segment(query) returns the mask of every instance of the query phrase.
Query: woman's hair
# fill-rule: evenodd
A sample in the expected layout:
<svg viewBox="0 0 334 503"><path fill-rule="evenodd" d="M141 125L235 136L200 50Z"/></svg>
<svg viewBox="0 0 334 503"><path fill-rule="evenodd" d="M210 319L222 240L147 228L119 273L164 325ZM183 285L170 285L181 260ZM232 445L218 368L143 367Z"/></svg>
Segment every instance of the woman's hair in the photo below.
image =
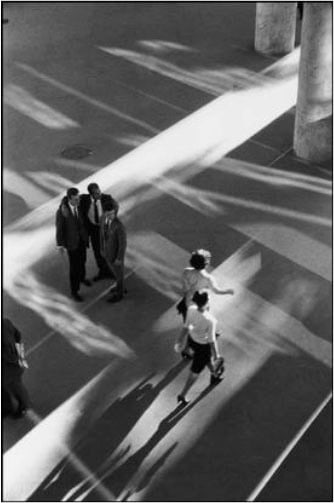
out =
<svg viewBox="0 0 334 503"><path fill-rule="evenodd" d="M196 291L192 299L195 304L200 308L207 304L208 300L209 300L208 294L206 291L202 292Z"/></svg>
<svg viewBox="0 0 334 503"><path fill-rule="evenodd" d="M204 255L200 253L197 250L193 252L192 253L190 260L190 265L194 268L198 270L200 270L204 269L206 264Z"/></svg>

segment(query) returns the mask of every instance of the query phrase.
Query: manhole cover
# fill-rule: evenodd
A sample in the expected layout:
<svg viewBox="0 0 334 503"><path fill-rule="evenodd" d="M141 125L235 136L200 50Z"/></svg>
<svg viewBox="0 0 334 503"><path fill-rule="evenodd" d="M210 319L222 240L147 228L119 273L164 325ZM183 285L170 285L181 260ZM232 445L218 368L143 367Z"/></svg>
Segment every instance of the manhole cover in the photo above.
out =
<svg viewBox="0 0 334 503"><path fill-rule="evenodd" d="M87 147L83 145L74 145L65 149L61 152L62 157L69 159L82 159L92 155L92 150Z"/></svg>

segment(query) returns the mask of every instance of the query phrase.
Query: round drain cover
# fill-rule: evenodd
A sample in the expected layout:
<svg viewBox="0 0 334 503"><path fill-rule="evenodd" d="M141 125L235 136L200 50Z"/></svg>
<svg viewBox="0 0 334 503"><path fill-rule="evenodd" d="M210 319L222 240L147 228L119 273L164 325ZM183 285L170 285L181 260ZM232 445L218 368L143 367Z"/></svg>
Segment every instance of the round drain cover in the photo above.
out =
<svg viewBox="0 0 334 503"><path fill-rule="evenodd" d="M87 147L83 145L74 145L65 149L61 152L62 157L69 159L82 159L87 157L91 155L92 154L92 150Z"/></svg>

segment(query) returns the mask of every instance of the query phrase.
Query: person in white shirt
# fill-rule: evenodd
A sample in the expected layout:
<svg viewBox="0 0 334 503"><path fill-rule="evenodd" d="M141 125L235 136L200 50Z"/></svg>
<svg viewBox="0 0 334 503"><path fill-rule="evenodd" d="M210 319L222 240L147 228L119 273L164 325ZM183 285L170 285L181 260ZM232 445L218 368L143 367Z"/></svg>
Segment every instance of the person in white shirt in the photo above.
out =
<svg viewBox="0 0 334 503"><path fill-rule="evenodd" d="M190 266L184 269L182 277L182 284L183 298L177 306L177 310L182 316L184 321L185 321L188 309L192 302L193 295L197 291L212 291L217 294L221 295L234 294L233 289L222 289L218 286L214 277L208 271L211 259L211 252L201 249L193 252L190 259ZM191 359L191 354L187 345L181 353L183 359Z"/></svg>
<svg viewBox="0 0 334 503"><path fill-rule="evenodd" d="M215 361L219 358L219 354L216 337L216 329L217 321L209 312L209 297L206 291L200 292L196 291L192 298L193 304L189 306L184 324L183 331L188 333L189 346L192 350L194 354L189 374L183 389L176 399L184 405L189 402L186 398L186 394L192 386L206 365L210 369L211 375L210 384L213 385L221 381L221 377L216 376L214 367L211 360L212 355Z"/></svg>

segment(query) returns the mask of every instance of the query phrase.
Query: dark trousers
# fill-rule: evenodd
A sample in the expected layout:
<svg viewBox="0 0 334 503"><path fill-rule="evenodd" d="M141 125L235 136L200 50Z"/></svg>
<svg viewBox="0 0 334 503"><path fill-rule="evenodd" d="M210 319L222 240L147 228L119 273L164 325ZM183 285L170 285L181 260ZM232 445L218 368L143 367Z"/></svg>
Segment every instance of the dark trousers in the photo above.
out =
<svg viewBox="0 0 334 503"><path fill-rule="evenodd" d="M18 410L26 409L29 408L29 398L28 393L22 381L22 372L20 375L19 373L9 378L5 377L2 383L2 404L5 408L5 413L14 413ZM17 402L17 407L15 407L15 399ZM6 372L6 369L3 370Z"/></svg>
<svg viewBox="0 0 334 503"><path fill-rule="evenodd" d="M100 250L100 225L89 224L89 228L88 230L91 242L96 263L99 270L99 274L104 275L108 275L109 269L104 259L101 255Z"/></svg>
<svg viewBox="0 0 334 503"><path fill-rule="evenodd" d="M124 293L124 262L121 262L120 266L113 263L108 262L108 265L111 272L113 276L117 283L115 291L116 296L120 298L122 298Z"/></svg>
<svg viewBox="0 0 334 503"><path fill-rule="evenodd" d="M80 282L84 280L85 278L86 246L84 242L80 241L78 248L74 250L67 250L69 259L69 271L71 292L76 293L80 290Z"/></svg>

